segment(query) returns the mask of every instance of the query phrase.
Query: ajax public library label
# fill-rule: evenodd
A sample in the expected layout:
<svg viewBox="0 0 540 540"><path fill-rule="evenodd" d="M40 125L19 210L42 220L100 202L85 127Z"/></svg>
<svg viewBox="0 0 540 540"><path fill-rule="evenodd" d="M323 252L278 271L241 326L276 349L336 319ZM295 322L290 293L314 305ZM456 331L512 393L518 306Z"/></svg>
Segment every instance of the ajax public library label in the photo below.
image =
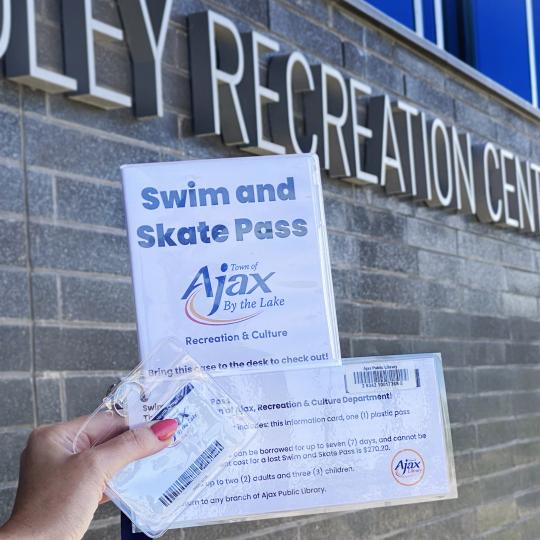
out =
<svg viewBox="0 0 540 540"><path fill-rule="evenodd" d="M480 220L530 233L540 233L540 166L490 142L473 142L471 135L429 115L403 100L391 101L387 95L374 95L368 85L324 63L311 64L299 50L282 55L279 42L258 31L240 32L232 20L210 10L188 16L194 132L197 136L220 135L225 143L256 154L318 153L322 166L331 176L358 183L383 186L388 194L406 196L431 206L474 215ZM38 65L35 0L1 0L0 55L4 60L6 78L53 93L65 93L72 99L105 109L132 107L137 117L163 115L161 64L173 1L117 0L123 27L118 28L92 17L92 0L63 0L62 6L65 73L57 73ZM98 85L94 41L95 33L106 35L110 40L126 40L132 62L133 96ZM270 53L266 81L260 69L261 58ZM305 114L295 109L294 102L299 95L303 98ZM361 122L358 115L366 107L366 120ZM290 223L292 234L299 229ZM296 117L302 117L300 130Z"/></svg>

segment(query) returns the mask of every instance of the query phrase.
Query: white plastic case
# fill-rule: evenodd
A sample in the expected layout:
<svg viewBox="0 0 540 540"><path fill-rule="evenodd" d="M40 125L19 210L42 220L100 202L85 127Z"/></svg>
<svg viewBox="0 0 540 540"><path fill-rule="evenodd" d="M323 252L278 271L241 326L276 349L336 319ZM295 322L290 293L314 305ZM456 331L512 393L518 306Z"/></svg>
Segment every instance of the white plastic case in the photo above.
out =
<svg viewBox="0 0 540 540"><path fill-rule="evenodd" d="M340 364L340 352L329 260L318 156L304 154L125 165L122 172L141 358L145 360L158 341L170 336L178 338L185 349L204 367L213 371L272 370Z"/></svg>
<svg viewBox="0 0 540 540"><path fill-rule="evenodd" d="M93 444L97 445L126 430L144 423L175 417L179 424L170 446L161 452L127 465L108 482L106 494L130 519L139 530L152 537L160 537L188 507L190 501L201 495L208 483L232 456L248 442L254 433L249 427L251 420L235 403L174 340L165 340L144 365L140 365L111 389L100 406L89 418L74 440L73 449L76 454L80 448L79 442L85 434L98 432L103 435Z"/></svg>

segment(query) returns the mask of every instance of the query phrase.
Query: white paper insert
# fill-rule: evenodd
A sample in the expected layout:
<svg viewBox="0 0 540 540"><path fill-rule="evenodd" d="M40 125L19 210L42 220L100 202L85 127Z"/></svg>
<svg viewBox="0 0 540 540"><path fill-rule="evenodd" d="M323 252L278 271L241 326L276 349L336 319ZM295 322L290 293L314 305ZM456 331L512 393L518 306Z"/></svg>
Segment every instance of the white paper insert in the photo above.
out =
<svg viewBox="0 0 540 540"><path fill-rule="evenodd" d="M126 166L122 169L141 355L144 362L152 348L165 338L174 337L208 370L248 370L304 368L308 365L335 365L341 363L331 279L318 162L315 155L297 155L194 161Z"/></svg>

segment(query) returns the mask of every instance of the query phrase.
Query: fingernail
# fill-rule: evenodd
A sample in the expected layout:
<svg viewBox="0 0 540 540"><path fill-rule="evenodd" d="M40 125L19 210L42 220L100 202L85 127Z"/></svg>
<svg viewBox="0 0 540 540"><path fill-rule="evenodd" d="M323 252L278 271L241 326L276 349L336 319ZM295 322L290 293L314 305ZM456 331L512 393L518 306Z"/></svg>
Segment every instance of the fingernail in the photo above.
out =
<svg viewBox="0 0 540 540"><path fill-rule="evenodd" d="M178 424L176 419L166 419L157 422L151 426L151 429L157 438L161 441L165 441L171 438L174 434L177 429Z"/></svg>

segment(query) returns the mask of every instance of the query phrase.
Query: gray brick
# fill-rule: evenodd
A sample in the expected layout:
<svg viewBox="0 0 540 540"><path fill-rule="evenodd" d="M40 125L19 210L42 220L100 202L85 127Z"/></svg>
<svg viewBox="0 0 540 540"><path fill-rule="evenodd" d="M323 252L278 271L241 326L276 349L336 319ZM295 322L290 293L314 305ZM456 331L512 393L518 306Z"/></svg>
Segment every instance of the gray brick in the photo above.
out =
<svg viewBox="0 0 540 540"><path fill-rule="evenodd" d="M444 285L436 282L419 282L415 284L414 304L430 309L438 310L447 309L453 309L451 310L461 309L462 301L461 294L461 290L453 287Z"/></svg>
<svg viewBox="0 0 540 540"><path fill-rule="evenodd" d="M463 289L463 310L469 313L484 315L491 315L494 313L501 313L503 309L502 306L502 296L493 290L489 291L470 289Z"/></svg>
<svg viewBox="0 0 540 540"><path fill-rule="evenodd" d="M0 446L3 450L0 454L0 483L18 481L20 455L26 444L30 430L20 430L0 433ZM0 493L4 493L3 489Z"/></svg>
<svg viewBox="0 0 540 540"><path fill-rule="evenodd" d="M449 369L445 367L444 375L445 379L445 384L448 394L456 394L473 393L475 390L475 383L473 369L455 368Z"/></svg>
<svg viewBox="0 0 540 540"><path fill-rule="evenodd" d="M397 240L404 238L406 231L406 220L400 216L396 216L389 212L375 212L362 207L358 206L352 209L352 224L354 232L364 235L379 238L390 238Z"/></svg>
<svg viewBox="0 0 540 540"><path fill-rule="evenodd" d="M524 272L525 271L507 269L508 278L507 278L509 290L524 295L531 295L537 297L540 305L540 270L535 273L535 270Z"/></svg>
<svg viewBox="0 0 540 540"><path fill-rule="evenodd" d="M453 101L451 97L445 93L438 90L429 83L421 79L418 79L414 76L405 75L405 81L406 95L410 100L419 104L424 108L428 108L436 115L448 118L452 117L454 112Z"/></svg>
<svg viewBox="0 0 540 540"><path fill-rule="evenodd" d="M444 79L445 89L447 93L455 98L484 112L488 113L488 108L491 102L488 97L474 88L468 85L468 81L464 80L459 80L454 78L446 77Z"/></svg>
<svg viewBox="0 0 540 540"><path fill-rule="evenodd" d="M188 71L189 67L188 38L186 32L170 25L166 37L165 47L163 54L163 64L171 67Z"/></svg>
<svg viewBox="0 0 540 540"><path fill-rule="evenodd" d="M177 73L176 71L165 69L162 76L163 96L164 103L168 109L172 109L176 112L189 115L191 114L191 92L190 81L187 76ZM186 141L180 141L185 145Z"/></svg>
<svg viewBox="0 0 540 540"><path fill-rule="evenodd" d="M332 15L332 27L343 36L344 36L356 44L361 45L364 39L364 31L363 22L360 18L354 17L353 13L342 10L337 6L333 4Z"/></svg>
<svg viewBox="0 0 540 540"><path fill-rule="evenodd" d="M510 326L511 338L515 341L536 341L540 340L540 321L535 321L524 318L514 318L510 320Z"/></svg>
<svg viewBox="0 0 540 540"><path fill-rule="evenodd" d="M516 394L512 395L513 410L516 415L535 414L540 410L540 387L538 392L531 392Z"/></svg>
<svg viewBox="0 0 540 540"><path fill-rule="evenodd" d="M475 343L471 344L469 353L467 356L468 363L475 365L497 365L504 364L506 360L506 348L504 343L491 342Z"/></svg>
<svg viewBox="0 0 540 540"><path fill-rule="evenodd" d="M150 119L138 120L131 109L120 109L108 111L105 115L101 109L68 99L61 95L50 95L49 100L51 113L54 117L104 131L108 133L115 133L135 139L176 149L182 147L182 142L178 135L177 115L165 110L163 117ZM183 97L178 95L178 99Z"/></svg>
<svg viewBox="0 0 540 540"><path fill-rule="evenodd" d="M30 171L27 173L28 185L28 200L29 212L31 216L52 217L54 213L53 186L53 181L51 176Z"/></svg>
<svg viewBox="0 0 540 540"><path fill-rule="evenodd" d="M347 42L343 42L343 48L344 64L345 68L361 78L365 77L366 67L366 59L367 57L365 51L353 43Z"/></svg>
<svg viewBox="0 0 540 540"><path fill-rule="evenodd" d="M506 356L508 364L537 364L540 358L540 345L520 344L506 344Z"/></svg>
<svg viewBox="0 0 540 540"><path fill-rule="evenodd" d="M366 79L370 82L380 86L393 93L398 94L403 93L403 74L397 67L384 60L378 56L374 55L368 53L366 60Z"/></svg>
<svg viewBox="0 0 540 540"><path fill-rule="evenodd" d="M378 31L378 30L367 27L365 30L365 37L366 47L388 59L392 59L394 52L396 46L394 41L389 38L387 34Z"/></svg>
<svg viewBox="0 0 540 540"><path fill-rule="evenodd" d="M503 303L504 313L511 317L523 317L536 318L538 315L538 304L537 299L529 296L520 295L508 293L503 293L502 297Z"/></svg>
<svg viewBox="0 0 540 540"><path fill-rule="evenodd" d="M507 339L509 336L509 325L506 319L484 316L471 316L470 320L471 322L471 335L474 337L485 337L497 339Z"/></svg>
<svg viewBox="0 0 540 540"><path fill-rule="evenodd" d="M476 370L476 381L478 392L487 392L511 390L513 386L513 378L511 373L509 373L508 369L504 367L495 367L491 368L484 368Z"/></svg>
<svg viewBox="0 0 540 540"><path fill-rule="evenodd" d="M454 452L460 452L476 448L478 444L476 429L475 425L465 425L463 426L452 426L451 431Z"/></svg>
<svg viewBox="0 0 540 540"><path fill-rule="evenodd" d="M348 358L352 357L352 351L351 340L348 338L344 337L340 337L339 342L340 340L340 346L341 358Z"/></svg>
<svg viewBox="0 0 540 540"><path fill-rule="evenodd" d="M506 265L531 271L536 271L535 256L534 252L530 249L517 244L518 243L505 243L501 245L502 261Z"/></svg>
<svg viewBox="0 0 540 540"><path fill-rule="evenodd" d="M265 26L268 26L268 4L267 0L221 0L220 4L237 12L240 16L248 18ZM325 2L316 2L303 0L296 0L296 3L302 6L304 3L308 14L312 15L312 10L314 9L322 11ZM325 20L326 16L322 19Z"/></svg>
<svg viewBox="0 0 540 540"><path fill-rule="evenodd" d="M126 237L111 234L36 224L32 224L30 230L32 263L36 267L52 268L96 272L102 272L127 275L129 271L129 257Z"/></svg>
<svg viewBox="0 0 540 540"><path fill-rule="evenodd" d="M37 58L39 65L59 73L63 71L62 36L57 25L48 24L37 19L36 39L37 43Z"/></svg>
<svg viewBox="0 0 540 540"><path fill-rule="evenodd" d="M462 366L469 363L466 344L462 341L434 340L423 339L411 342L411 353L429 353L440 352L443 360L443 365L448 366Z"/></svg>
<svg viewBox="0 0 540 540"><path fill-rule="evenodd" d="M2 309L2 314L4 317L23 318L28 318L30 315L30 300L28 286L28 280L27 273L23 271L0 271L0 294Z"/></svg>
<svg viewBox="0 0 540 540"><path fill-rule="evenodd" d="M540 390L540 370L535 368L534 363L532 366L524 365L520 365L514 366L512 370L515 388L521 390Z"/></svg>
<svg viewBox="0 0 540 540"><path fill-rule="evenodd" d="M457 251L457 239L455 230L430 222L413 219L407 219L407 240L410 245L427 249L434 251L439 251L445 254L455 254Z"/></svg>
<svg viewBox="0 0 540 540"><path fill-rule="evenodd" d="M519 510L520 515L525 514L536 511L540 506L540 488L531 492L525 494L518 497L516 502Z"/></svg>
<svg viewBox="0 0 540 540"><path fill-rule="evenodd" d="M477 509L476 517L477 527L479 532L501 527L511 522L517 518L517 509L516 502L512 500L501 500L482 506Z"/></svg>
<svg viewBox="0 0 540 540"><path fill-rule="evenodd" d="M330 257L332 264L337 264L352 265L357 263L358 259L358 246L353 237L340 234L329 233L328 237Z"/></svg>
<svg viewBox="0 0 540 540"><path fill-rule="evenodd" d="M9 379L3 378L0 382L0 426L29 425L33 424L33 409L32 384L30 378L24 379Z"/></svg>
<svg viewBox="0 0 540 540"><path fill-rule="evenodd" d="M24 197L22 177L21 172L19 169L2 166L0 168L0 193L2 193L2 197L0 197L0 211L20 213L24 212Z"/></svg>
<svg viewBox="0 0 540 540"><path fill-rule="evenodd" d="M491 262L499 262L501 259L501 247L499 243L493 240L488 238L459 231L458 234L458 247L460 255L473 258L480 259Z"/></svg>
<svg viewBox="0 0 540 540"><path fill-rule="evenodd" d="M540 454L540 441L533 441L531 442L525 442L519 443L514 446L513 451L514 461L516 465L520 465L535 462Z"/></svg>
<svg viewBox="0 0 540 540"><path fill-rule="evenodd" d="M133 302L133 296L131 284L127 283L65 277L61 279L62 287L62 308L64 318L70 320L88 320L110 322L134 322L135 318Z"/></svg>
<svg viewBox="0 0 540 540"><path fill-rule="evenodd" d="M523 522L517 524L515 528L515 532L520 535L521 540L537 540L538 536L538 532L540 529L540 517L536 516L531 517Z"/></svg>
<svg viewBox="0 0 540 540"><path fill-rule="evenodd" d="M25 326L8 326L0 325L0 342L2 345L0 348L0 364L3 370L25 371L30 369L31 356L30 341L30 329Z"/></svg>
<svg viewBox="0 0 540 540"><path fill-rule="evenodd" d="M469 106L457 100L455 102L455 111L457 123L461 128L466 129L488 139L496 140L497 136L497 125L490 116L473 107Z"/></svg>
<svg viewBox="0 0 540 540"><path fill-rule="evenodd" d="M417 310L403 309L391 309L379 307L367 307L363 309L363 329L365 333L376 334L403 335L418 335L420 332L420 314Z"/></svg>
<svg viewBox="0 0 540 540"><path fill-rule="evenodd" d="M352 346L352 353L353 357L372 356L389 355L406 354L411 352L410 346L403 338L399 339L390 339L358 338L354 338L351 340Z"/></svg>
<svg viewBox="0 0 540 540"><path fill-rule="evenodd" d="M470 322L468 317L461 313L451 313L431 311L423 315L422 335L441 337L454 337L467 338L470 334Z"/></svg>
<svg viewBox="0 0 540 540"><path fill-rule="evenodd" d="M334 292L335 297L340 299L347 298L351 298L352 291L354 278L353 277L350 270L345 270L332 267L331 271L332 275L332 279Z"/></svg>
<svg viewBox="0 0 540 540"><path fill-rule="evenodd" d="M358 245L361 263L363 267L408 273L417 273L418 269L416 250L407 246L390 243L378 243L361 241Z"/></svg>
<svg viewBox="0 0 540 540"><path fill-rule="evenodd" d="M357 333L361 332L362 324L362 311L359 305L350 303L338 302L336 305L337 318L339 331L349 333Z"/></svg>
<svg viewBox="0 0 540 540"><path fill-rule="evenodd" d="M69 129L32 119L27 119L25 123L26 149L27 160L30 165L37 165L53 169L107 179L120 179L119 168L121 164L157 161L160 157L157 152L126 144L101 138L73 129ZM50 141L54 141L55 147L63 151L51 151Z"/></svg>
<svg viewBox="0 0 540 540"><path fill-rule="evenodd" d="M354 297L364 300L376 301L388 303L403 304L414 304L415 291L411 284L407 279L371 273L363 273L360 282L353 292Z"/></svg>
<svg viewBox="0 0 540 540"><path fill-rule="evenodd" d="M62 420L62 411L60 393L60 379L46 378L38 378L36 381L37 404L38 424L45 424L59 422Z"/></svg>
<svg viewBox="0 0 540 540"><path fill-rule="evenodd" d="M58 319L58 306L56 276L48 274L32 274L32 291L33 313L34 317L38 319Z"/></svg>
<svg viewBox="0 0 540 540"><path fill-rule="evenodd" d="M125 218L123 201L121 189L113 187L73 181L68 179L58 178L57 183L57 193L58 217L64 220L123 228L125 224Z"/></svg>
<svg viewBox="0 0 540 540"><path fill-rule="evenodd" d="M134 331L71 328L37 327L35 331L35 342L36 370L123 370L132 369L138 362L138 353L136 335Z"/></svg>
<svg viewBox="0 0 540 540"><path fill-rule="evenodd" d="M0 132L0 157L15 159L20 159L20 136L19 116L5 111L0 111L0 124L3 128Z"/></svg>
<svg viewBox="0 0 540 540"><path fill-rule="evenodd" d="M89 414L100 404L107 391L110 386L118 381L118 377L108 376L83 376L79 377L70 377L65 380L67 415L69 419Z"/></svg>
<svg viewBox="0 0 540 540"><path fill-rule="evenodd" d="M467 407L470 411L472 419L477 420L508 416L512 416L512 403L511 396L507 394L488 394L490 395L472 396L467 402ZM476 374L477 384L480 392L480 375L478 371Z"/></svg>
<svg viewBox="0 0 540 540"><path fill-rule="evenodd" d="M505 275L505 269L502 267L477 261L467 261L463 273L463 283L468 287L487 290L491 292L503 289L505 289L506 282Z"/></svg>
<svg viewBox="0 0 540 540"><path fill-rule="evenodd" d="M329 6L327 0L285 0L290 4L295 6L303 12L308 17L312 19L316 19L323 23L327 24L329 17ZM237 0L228 0L233 3Z"/></svg>
<svg viewBox="0 0 540 540"><path fill-rule="evenodd" d="M337 37L323 28L312 23L288 9L278 2L274 1L269 4L270 29L275 32L282 35L295 42L301 42L302 48L309 50L314 54L322 58L338 65L342 64L341 42Z"/></svg>
<svg viewBox="0 0 540 540"><path fill-rule="evenodd" d="M540 431L540 417L538 416L529 417L519 418L515 420L516 426L517 436L522 439L529 438L537 438Z"/></svg>
<svg viewBox="0 0 540 540"><path fill-rule="evenodd" d="M0 526L10 517L13 504L15 498L16 490L15 488L8 488L0 490Z"/></svg>
<svg viewBox="0 0 540 540"><path fill-rule="evenodd" d="M19 266L26 266L26 234L25 225L22 221L8 220L0 220L0 230L2 231L0 237L0 264Z"/></svg>
<svg viewBox="0 0 540 540"><path fill-rule="evenodd" d="M419 275L426 277L435 278L439 280L448 280L461 282L461 277L464 270L464 261L456 257L449 255L436 253L428 251L419 250L418 255Z"/></svg>
<svg viewBox="0 0 540 540"><path fill-rule="evenodd" d="M502 420L478 425L478 438L480 447L488 447L500 444L507 443L516 438L516 431L514 422L505 420Z"/></svg>
<svg viewBox="0 0 540 540"><path fill-rule="evenodd" d="M497 128L498 134L497 139L500 144L506 148L514 152L519 156L526 157L530 154L530 138L525 134L519 131L512 129L506 124L504 126L498 123Z"/></svg>
<svg viewBox="0 0 540 540"><path fill-rule="evenodd" d="M431 62L413 52L411 49L399 47L394 50L394 62L414 77L419 77L439 89L443 89L446 78L440 68ZM447 92L447 96L452 96L452 94ZM428 103L421 102L424 106Z"/></svg>
<svg viewBox="0 0 540 540"><path fill-rule="evenodd" d="M351 212L352 208L351 205L342 200L327 196L328 197L324 197L324 205L326 223L329 228L346 231L351 228Z"/></svg>

